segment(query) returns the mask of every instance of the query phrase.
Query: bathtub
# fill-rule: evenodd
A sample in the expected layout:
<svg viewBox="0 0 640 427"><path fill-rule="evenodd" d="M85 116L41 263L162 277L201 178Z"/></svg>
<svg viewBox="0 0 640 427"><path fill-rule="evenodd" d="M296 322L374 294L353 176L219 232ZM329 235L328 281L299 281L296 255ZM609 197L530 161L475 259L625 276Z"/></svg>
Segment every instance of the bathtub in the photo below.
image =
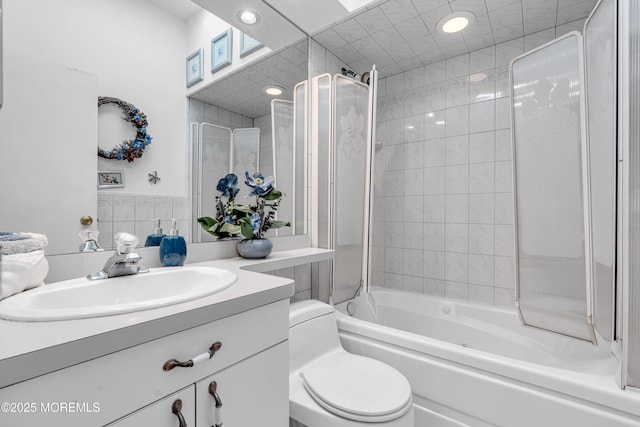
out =
<svg viewBox="0 0 640 427"><path fill-rule="evenodd" d="M381 360L397 368L409 379L413 389L417 427L486 426L526 427L575 426L587 427L640 426L640 392L620 389L615 381L619 364L611 353L609 343L603 341L598 347L583 341L521 326L517 311L475 305L409 293L374 288L372 292L338 306L338 326L342 343L348 351Z"/></svg>

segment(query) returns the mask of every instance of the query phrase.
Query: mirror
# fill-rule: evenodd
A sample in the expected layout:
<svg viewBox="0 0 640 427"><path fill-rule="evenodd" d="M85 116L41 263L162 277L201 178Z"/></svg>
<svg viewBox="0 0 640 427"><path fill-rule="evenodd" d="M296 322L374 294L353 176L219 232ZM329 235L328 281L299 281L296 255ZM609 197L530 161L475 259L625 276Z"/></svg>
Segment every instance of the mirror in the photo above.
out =
<svg viewBox="0 0 640 427"><path fill-rule="evenodd" d="M6 162L0 173L2 184L0 210L0 231L27 231L45 233L49 239L47 255L79 252L78 232L86 228L79 219L88 214L101 231L100 244L109 249L115 232L128 231L138 236L142 245L153 229L153 218L160 217L166 233L171 217L177 217L181 234L191 241L192 215L190 183L191 141L187 136L191 120L185 80L185 59L191 52L184 51L200 33L192 28L199 20L174 15L145 0L79 3L74 0L61 0L55 3L44 0L3 0L4 105L0 112L0 157ZM114 107L110 118L103 124L106 108L97 106L98 96L116 97L134 105L146 114L149 122L148 133L154 138L141 157L132 162L96 159L96 144L105 133L103 127L119 127L125 132L133 132ZM97 190L97 171L121 171L125 186ZM265 57L270 67L280 65L279 54L288 55L285 50ZM244 58L256 70L260 69L259 51ZM207 113L218 100L199 101ZM253 127L253 116L234 126ZM207 42L201 42L206 59L209 55ZM243 94L248 99L259 98L247 90ZM154 173L161 180L151 183L148 177ZM204 74L210 73L208 61L204 60ZM121 141L115 138L112 145L100 147L107 150ZM235 112L228 117L235 120L242 115ZM291 70L282 69L282 75L289 75Z"/></svg>
<svg viewBox="0 0 640 427"><path fill-rule="evenodd" d="M301 90L298 84L308 79L308 40L303 40L244 68L191 95L189 102L189 119L191 131L193 158L191 174L194 220L192 226L194 242L213 241L215 237L204 231L194 219L203 216L215 216L214 202L219 193L216 189L217 182L231 171L238 176L240 192L236 198L236 203L247 204L243 199L247 192L244 182L244 171L259 172L266 176L275 176L275 187L286 195L282 200L277 213L280 219L291 222L293 226L269 233L273 235L305 234L306 224L304 213L306 140L304 132L299 132L298 137L294 139L294 116L299 127L304 127L304 116L306 97L298 97L294 106L294 95ZM267 91L271 88L282 92L271 95Z"/></svg>

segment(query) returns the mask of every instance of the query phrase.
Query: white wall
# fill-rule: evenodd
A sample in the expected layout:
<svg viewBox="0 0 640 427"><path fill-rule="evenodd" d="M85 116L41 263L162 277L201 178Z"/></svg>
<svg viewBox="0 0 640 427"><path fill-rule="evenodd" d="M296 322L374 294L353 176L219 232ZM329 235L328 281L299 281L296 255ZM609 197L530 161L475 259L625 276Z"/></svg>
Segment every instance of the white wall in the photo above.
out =
<svg viewBox="0 0 640 427"><path fill-rule="evenodd" d="M184 22L144 0L58 0L54 2L46 0L4 0L4 43L6 48L27 54L43 61L90 73L98 77L99 95L117 97L133 104L146 113L149 123L148 132L154 139L141 158L130 164L125 161L101 160L97 164L100 169L124 169L126 187L120 191L124 193L146 193L182 196L187 195L185 133L186 122L185 91L185 58L186 34ZM28 141L36 150L37 144L43 144L41 149L49 150L68 135L63 131L52 133L47 141ZM156 185L150 186L146 175L156 169L162 180ZM96 138L89 138L81 143L93 146L97 144ZM102 148L111 148L122 141L104 143ZM54 168L73 167L73 161L66 164L56 164ZM57 108L55 100L42 99L53 107ZM95 176L78 178L96 180ZM86 161L95 162L94 156Z"/></svg>
<svg viewBox="0 0 640 427"><path fill-rule="evenodd" d="M205 10L193 14L187 21L186 25L187 35L187 55L188 55L203 47L204 55L204 61L203 80L190 88L186 94L190 95L219 79L230 74L237 69L271 52L271 48L265 47L261 48L248 55L240 59L241 31L214 15ZM214 74L211 73L211 40L231 27L233 29L232 44L232 64L224 68L219 70Z"/></svg>

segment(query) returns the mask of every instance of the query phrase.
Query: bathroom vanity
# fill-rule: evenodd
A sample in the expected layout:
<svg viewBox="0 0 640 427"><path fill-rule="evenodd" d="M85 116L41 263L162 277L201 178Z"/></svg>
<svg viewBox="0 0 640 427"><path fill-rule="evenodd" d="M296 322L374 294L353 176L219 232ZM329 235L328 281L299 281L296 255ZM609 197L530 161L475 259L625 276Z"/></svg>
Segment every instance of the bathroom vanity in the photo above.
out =
<svg viewBox="0 0 640 427"><path fill-rule="evenodd" d="M237 274L237 283L222 292L182 304L126 314L86 319L48 322L22 322L0 321L0 335L12 338L12 345L0 348L0 425L40 426L47 425L118 426L215 426L288 425L288 304L294 289L293 280L255 273L328 259L332 252L312 248L273 254L268 260L251 261L234 259L193 264L227 269Z"/></svg>

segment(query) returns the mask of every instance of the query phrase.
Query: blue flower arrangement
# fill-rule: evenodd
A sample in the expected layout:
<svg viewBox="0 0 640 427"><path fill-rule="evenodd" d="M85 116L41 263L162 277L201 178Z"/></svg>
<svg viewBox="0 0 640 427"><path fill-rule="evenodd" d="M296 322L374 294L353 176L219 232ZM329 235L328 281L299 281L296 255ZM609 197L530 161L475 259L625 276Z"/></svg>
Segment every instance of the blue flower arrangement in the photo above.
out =
<svg viewBox="0 0 640 427"><path fill-rule="evenodd" d="M133 125L136 129L136 134L135 139L124 141L119 145L108 151L98 147L98 156L106 159L125 160L132 162L137 158L142 157L145 149L152 141L152 137L147 134L147 130L148 122L145 114L132 104L113 97L98 97L98 107L107 104L115 104L122 110L124 114L122 118Z"/></svg>
<svg viewBox="0 0 640 427"><path fill-rule="evenodd" d="M288 222L275 220L275 216L281 200L285 194L274 188L274 177L265 177L260 173L250 174L245 171L245 184L251 188L249 196L255 196L255 204L244 205L235 203L235 198L239 191L237 175L232 173L219 180L216 188L221 194L215 198L216 217L201 217L197 220L204 230L220 239L232 237L236 237L241 234L245 239L262 239L268 230L292 225Z"/></svg>

